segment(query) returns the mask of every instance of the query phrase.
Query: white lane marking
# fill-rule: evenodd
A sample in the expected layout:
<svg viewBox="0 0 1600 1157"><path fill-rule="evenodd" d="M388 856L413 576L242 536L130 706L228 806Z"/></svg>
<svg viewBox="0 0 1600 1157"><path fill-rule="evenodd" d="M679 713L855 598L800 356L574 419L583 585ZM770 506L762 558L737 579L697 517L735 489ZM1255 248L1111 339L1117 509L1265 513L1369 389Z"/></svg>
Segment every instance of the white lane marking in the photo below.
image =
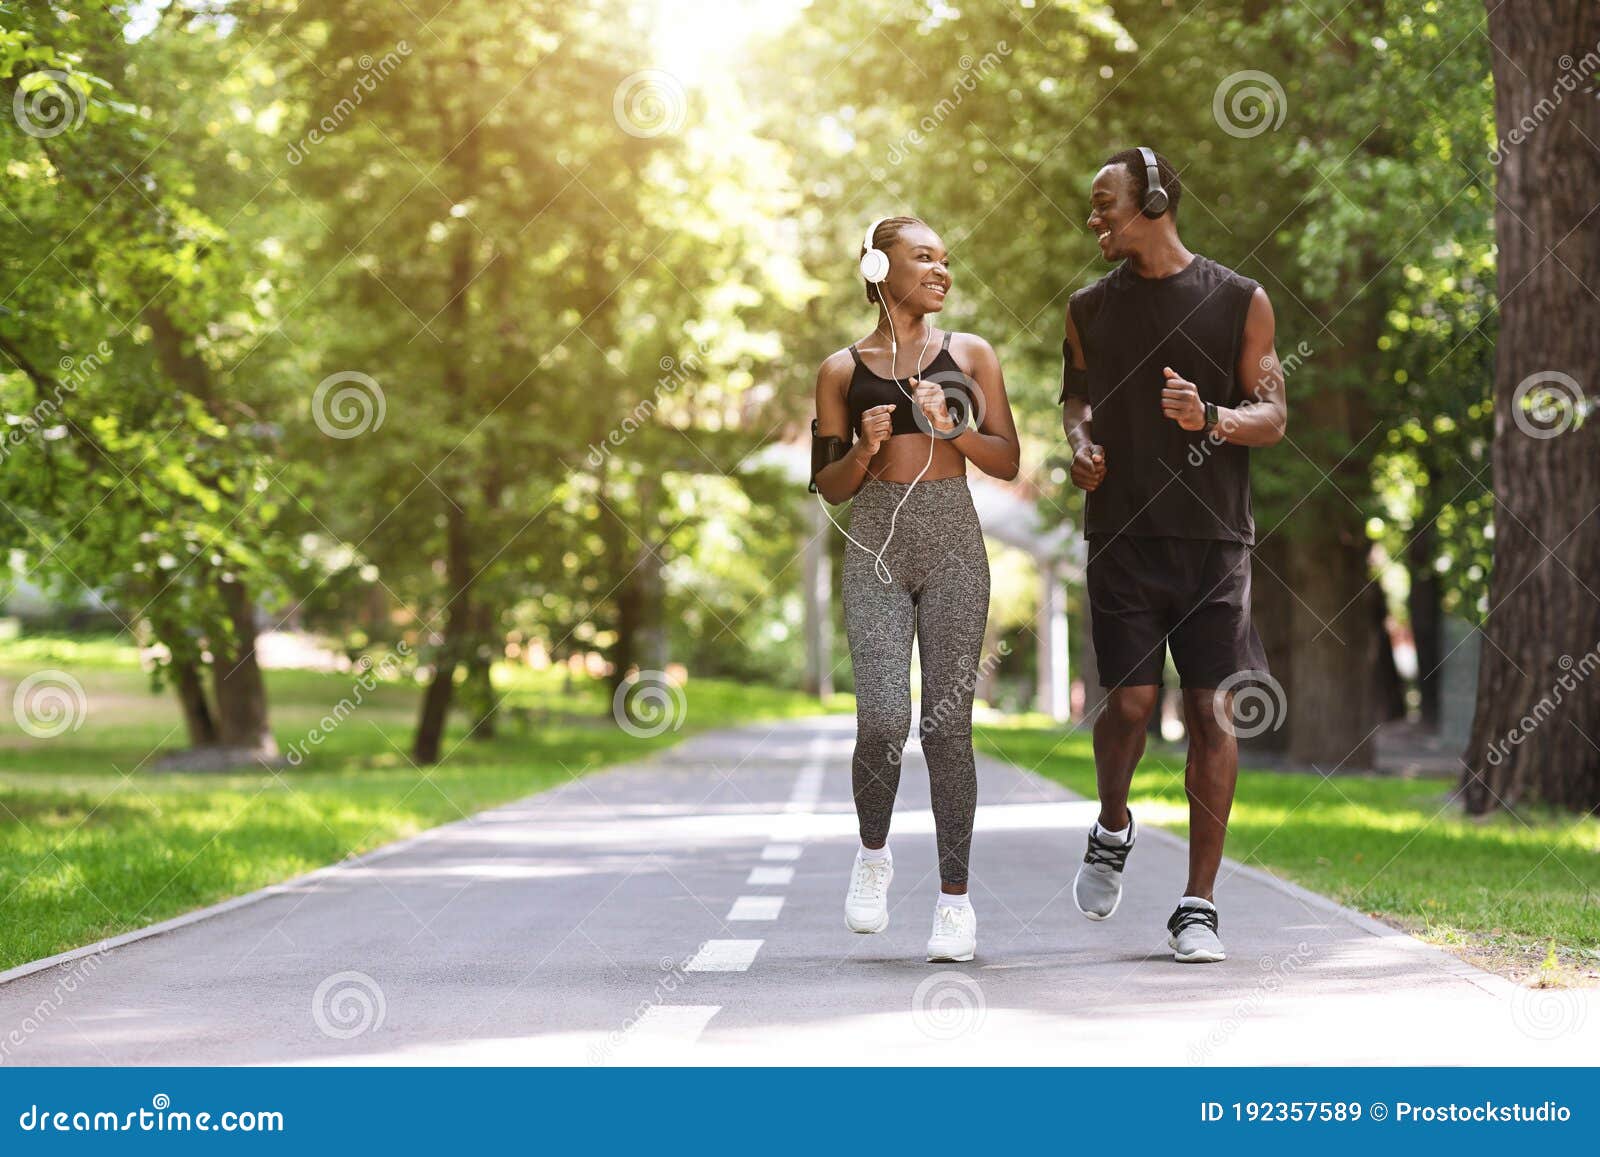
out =
<svg viewBox="0 0 1600 1157"><path fill-rule="evenodd" d="M785 886L791 883L794 875L794 869L790 867L767 867L759 866L752 869L746 882L747 886Z"/></svg>
<svg viewBox="0 0 1600 1157"><path fill-rule="evenodd" d="M799 859L802 849L798 844L778 844L774 843L764 848L761 856L762 860L775 861L793 861Z"/></svg>
<svg viewBox="0 0 1600 1157"><path fill-rule="evenodd" d="M737 897L726 918L728 922L741 921L769 921L778 919L785 898L778 896L749 895Z"/></svg>
<svg viewBox="0 0 1600 1157"><path fill-rule="evenodd" d="M696 954L685 966L685 971L745 971L750 967L765 940L759 939L718 939L705 941Z"/></svg>
<svg viewBox="0 0 1600 1157"><path fill-rule="evenodd" d="M798 774L790 799L783 809L789 813L813 811L820 799L823 780L823 769L816 765L808 765Z"/></svg>

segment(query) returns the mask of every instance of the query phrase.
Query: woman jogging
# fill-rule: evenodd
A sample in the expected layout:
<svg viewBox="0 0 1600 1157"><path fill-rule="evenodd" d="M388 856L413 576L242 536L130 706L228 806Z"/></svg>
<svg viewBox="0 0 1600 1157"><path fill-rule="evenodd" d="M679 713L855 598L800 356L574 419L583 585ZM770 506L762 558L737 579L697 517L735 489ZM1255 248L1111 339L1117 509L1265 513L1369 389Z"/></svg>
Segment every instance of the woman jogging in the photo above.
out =
<svg viewBox="0 0 1600 1157"><path fill-rule="evenodd" d="M929 961L970 961L976 946L976 920L967 891L969 850L976 803L976 778L971 731L972 700L988 609L990 579L984 542L965 476L968 460L987 474L1009 481L1019 470L1019 444L997 356L988 342L972 334L943 332L933 326L952 284L948 255L940 237L917 217L892 217L872 222L862 242L860 264L868 299L879 307L876 327L867 337L827 358L818 375L813 451L813 488L830 504L852 500L843 583L844 618L854 667L858 730L851 772L861 840L846 898L846 925L860 934L888 928L888 889L894 872L887 840L904 746L912 724L909 673L913 636L918 640L922 679L921 745L929 770L941 882L927 954Z"/></svg>

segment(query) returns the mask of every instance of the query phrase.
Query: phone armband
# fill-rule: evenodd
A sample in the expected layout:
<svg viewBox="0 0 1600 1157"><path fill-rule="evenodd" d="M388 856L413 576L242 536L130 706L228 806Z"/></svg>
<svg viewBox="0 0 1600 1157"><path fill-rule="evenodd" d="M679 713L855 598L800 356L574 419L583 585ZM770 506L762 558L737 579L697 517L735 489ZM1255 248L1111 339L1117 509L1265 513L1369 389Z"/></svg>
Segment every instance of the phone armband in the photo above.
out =
<svg viewBox="0 0 1600 1157"><path fill-rule="evenodd" d="M1061 390L1058 400L1058 404L1065 404L1068 397L1088 398L1088 376L1086 370L1073 367L1069 359L1064 365Z"/></svg>
<svg viewBox="0 0 1600 1157"><path fill-rule="evenodd" d="M848 451L850 442L834 436L818 436L818 421L814 418L811 423L811 474L808 490L813 493L817 492L815 480L817 474L829 465L843 458Z"/></svg>

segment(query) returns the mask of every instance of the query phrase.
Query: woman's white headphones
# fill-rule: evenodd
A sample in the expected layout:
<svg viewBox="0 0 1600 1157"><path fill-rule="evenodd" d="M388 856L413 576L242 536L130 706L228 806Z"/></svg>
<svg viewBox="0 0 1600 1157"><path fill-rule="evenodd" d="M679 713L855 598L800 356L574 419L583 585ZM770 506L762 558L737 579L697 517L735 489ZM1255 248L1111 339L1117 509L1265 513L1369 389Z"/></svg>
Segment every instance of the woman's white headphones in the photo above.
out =
<svg viewBox="0 0 1600 1157"><path fill-rule="evenodd" d="M875 247L874 236L878 228L888 217L875 219L867 228L863 243L863 252L860 258L860 270L863 277L868 283L876 285L882 283L888 276L890 265L887 253Z"/></svg>

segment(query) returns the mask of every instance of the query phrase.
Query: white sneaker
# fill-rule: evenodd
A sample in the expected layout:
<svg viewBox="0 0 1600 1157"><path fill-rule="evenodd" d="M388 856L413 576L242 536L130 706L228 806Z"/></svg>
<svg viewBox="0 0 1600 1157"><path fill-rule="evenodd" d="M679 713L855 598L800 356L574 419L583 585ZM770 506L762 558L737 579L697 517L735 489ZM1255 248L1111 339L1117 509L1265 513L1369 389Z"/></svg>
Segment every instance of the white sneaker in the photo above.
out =
<svg viewBox="0 0 1600 1157"><path fill-rule="evenodd" d="M845 910L847 928L858 933L880 933L886 930L889 920L887 901L888 890L893 874L892 861L887 857L881 860L864 860L858 851L854 864Z"/></svg>
<svg viewBox="0 0 1600 1157"><path fill-rule="evenodd" d="M972 960L975 954L977 925L975 912L970 904L961 906L938 904L935 910L932 935L927 945L927 958L929 962L963 962Z"/></svg>

